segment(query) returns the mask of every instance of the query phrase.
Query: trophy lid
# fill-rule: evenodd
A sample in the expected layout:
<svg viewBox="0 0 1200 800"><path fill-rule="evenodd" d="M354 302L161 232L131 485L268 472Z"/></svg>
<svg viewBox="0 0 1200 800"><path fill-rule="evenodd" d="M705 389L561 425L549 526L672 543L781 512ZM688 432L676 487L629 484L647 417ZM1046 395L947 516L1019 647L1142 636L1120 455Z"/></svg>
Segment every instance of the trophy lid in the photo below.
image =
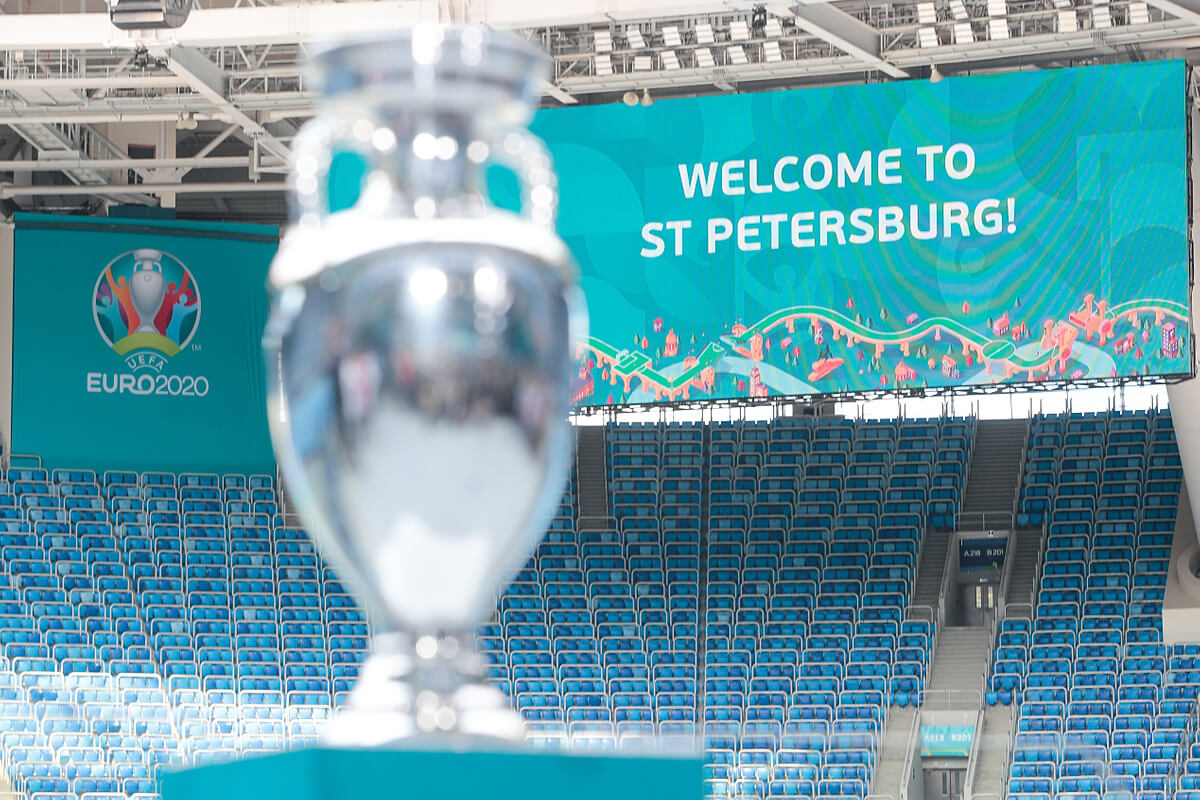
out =
<svg viewBox="0 0 1200 800"><path fill-rule="evenodd" d="M516 35L479 26L420 25L316 46L310 50L309 69L317 87L327 99L352 99L372 105L402 105L413 110L460 108L491 115L507 125L522 125L529 121L542 93L542 85L549 76L551 61L545 53Z"/></svg>

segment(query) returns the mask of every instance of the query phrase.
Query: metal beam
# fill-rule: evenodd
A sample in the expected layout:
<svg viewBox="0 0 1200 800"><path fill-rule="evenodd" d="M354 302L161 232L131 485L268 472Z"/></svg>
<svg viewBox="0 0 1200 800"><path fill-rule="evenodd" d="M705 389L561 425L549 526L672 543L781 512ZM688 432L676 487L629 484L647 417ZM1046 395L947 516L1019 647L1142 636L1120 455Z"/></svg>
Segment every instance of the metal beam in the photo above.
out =
<svg viewBox="0 0 1200 800"><path fill-rule="evenodd" d="M45 90L65 89L70 90L87 90L123 88L132 89L147 89L176 88L187 84L177 75L151 76L130 74L121 76L103 77L16 78L0 79L0 91Z"/></svg>
<svg viewBox="0 0 1200 800"><path fill-rule="evenodd" d="M86 160L86 156L80 151L80 143L56 127L30 122L11 126L16 133L36 148L43 155L57 154L65 160L76 159ZM127 183L124 190L106 191L114 186L104 177L85 165L76 167L63 166L61 170L66 178L77 184L82 194L94 194L117 202L148 203L152 200L137 189L130 190Z"/></svg>
<svg viewBox="0 0 1200 800"><path fill-rule="evenodd" d="M334 38L439 20L437 0L380 0L376 2L313 3L193 10L186 24L178 30L144 31L117 31L111 25L106 14L27 14L10 16L0 28L0 50L131 49L137 46L231 47L251 45L294 44L321 38ZM479 20L497 28L518 29L564 26L751 12L753 0L535 0L489 0ZM878 58L879 45L865 40L863 31L871 28L841 12L826 16L818 12L800 15L813 24L829 28L829 32L860 52ZM774 0L771 5L785 13L787 0ZM800 5L802 10L832 7L821 5Z"/></svg>
<svg viewBox="0 0 1200 800"><path fill-rule="evenodd" d="M228 96L228 76L200 52L192 48L179 46L167 50L169 69L182 78L199 94L226 114L232 122L239 124L250 136L258 140L263 150L285 161L289 158L289 148L273 135L257 120L238 107Z"/></svg>
<svg viewBox="0 0 1200 800"><path fill-rule="evenodd" d="M181 165L181 169L174 170L171 176L174 180L180 180L192 169L198 167L218 167L222 165L217 162L223 161L222 157L211 157L210 154L222 143L238 130L238 125L229 125L203 146L192 158L197 163ZM251 159L247 154L245 163L249 168Z"/></svg>
<svg viewBox="0 0 1200 800"><path fill-rule="evenodd" d="M145 183L134 186L125 184L83 186L72 185L62 186L19 186L11 184L0 184L0 199L28 196L73 196L102 194L135 188L148 193L201 194L223 194L245 192L282 192L287 190L287 183L283 181L253 183L216 182L212 183Z"/></svg>
<svg viewBox="0 0 1200 800"><path fill-rule="evenodd" d="M623 91L630 89L655 89L716 86L724 91L732 91L736 85L762 81L780 81L803 78L836 80L840 77L844 80L854 79L873 68L858 58L844 53L835 56L773 62L756 62L743 65L726 65L719 68L691 68L666 71L636 72L606 76L586 75L562 79L562 88L576 94Z"/></svg>
<svg viewBox="0 0 1200 800"><path fill-rule="evenodd" d="M51 50L64 49L95 50L132 49L140 45L210 47L265 44L294 44L319 37L333 37L378 31L384 28L410 26L422 21L436 21L436 8L430 17L423 10L430 0L379 0L378 2L314 3L193 10L186 24L178 30L136 31L119 31L112 26L106 13L65 13L9 15L0 29L0 50Z"/></svg>
<svg viewBox="0 0 1200 800"><path fill-rule="evenodd" d="M543 87L543 92L547 95L566 105L578 104L578 99L559 86L546 82Z"/></svg>
<svg viewBox="0 0 1200 800"><path fill-rule="evenodd" d="M59 111L51 109L46 111L34 110L17 110L0 113L0 124L13 126L31 122L43 124L86 124L90 123L153 122L174 122L178 120L183 109L170 112L153 111L148 108L143 111L138 109L106 110L102 109L88 110L84 106L77 109ZM215 118L219 115L203 115L200 119Z"/></svg>
<svg viewBox="0 0 1200 800"><path fill-rule="evenodd" d="M1179 19L1193 24L1200 25L1200 3L1195 0L1147 0L1148 3Z"/></svg>
<svg viewBox="0 0 1200 800"><path fill-rule="evenodd" d="M113 142L105 135L93 126L84 126L89 137L106 150L113 158L124 159L128 157L127 151ZM143 180L151 179L151 171L147 168L147 164L133 166L133 171Z"/></svg>
<svg viewBox="0 0 1200 800"><path fill-rule="evenodd" d="M875 29L832 5L800 5L793 10L794 19L799 27L823 39L839 49L855 57L874 68L896 78L907 78L912 77L909 73L886 60L882 55L880 34Z"/></svg>
<svg viewBox="0 0 1200 800"><path fill-rule="evenodd" d="M53 172L76 168L84 168L94 170L121 170L136 169L147 171L158 169L174 169L183 168L182 172L194 168L228 168L249 166L249 156L235 156L166 158L141 159L127 158L95 159L73 158L44 158L36 160L0 160L0 172L16 171L39 172Z"/></svg>
<svg viewBox="0 0 1200 800"><path fill-rule="evenodd" d="M0 142L0 159L9 159L16 155L26 142L18 135L14 135L6 142ZM23 160L16 163L28 163Z"/></svg>
<svg viewBox="0 0 1200 800"><path fill-rule="evenodd" d="M889 60L899 65L913 67L935 63L941 65L999 61L1015 62L1019 59L1027 64L1030 58L1056 59L1068 56L1076 57L1097 52L1097 44L1093 30L1083 30L1070 34L1045 34L1013 38L1004 41L943 45L936 48L905 48L887 52ZM1161 47L1200 35L1200 24L1173 20L1138 26L1134 29L1124 26L1107 29L1104 38L1109 45L1140 44L1145 47Z"/></svg>

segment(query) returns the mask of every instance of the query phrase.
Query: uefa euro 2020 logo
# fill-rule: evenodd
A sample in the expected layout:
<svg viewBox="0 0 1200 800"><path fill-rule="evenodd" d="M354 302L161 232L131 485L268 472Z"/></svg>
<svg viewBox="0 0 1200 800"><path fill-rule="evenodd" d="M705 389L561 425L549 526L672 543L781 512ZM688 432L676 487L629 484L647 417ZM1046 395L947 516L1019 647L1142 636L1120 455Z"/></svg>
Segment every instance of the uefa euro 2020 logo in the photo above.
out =
<svg viewBox="0 0 1200 800"><path fill-rule="evenodd" d="M142 372L161 373L168 360L187 348L198 328L201 314L201 296L194 275L178 258L161 250L142 248L124 253L111 260L98 276L93 293L93 314L96 326L105 343L124 359L131 373L117 374L88 373L88 391L112 393L198 395L207 394L208 384L205 378L153 375Z"/></svg>

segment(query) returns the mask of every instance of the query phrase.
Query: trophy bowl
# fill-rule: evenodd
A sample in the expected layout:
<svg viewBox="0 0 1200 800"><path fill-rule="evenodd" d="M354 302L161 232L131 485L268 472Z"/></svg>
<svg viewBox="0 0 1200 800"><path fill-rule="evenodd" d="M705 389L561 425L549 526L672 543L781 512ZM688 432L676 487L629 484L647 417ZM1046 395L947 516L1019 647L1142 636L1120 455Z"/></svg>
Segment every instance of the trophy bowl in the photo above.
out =
<svg viewBox="0 0 1200 800"><path fill-rule="evenodd" d="M299 223L286 234L272 271L273 309L265 337L273 440L288 489L322 553L367 605L379 635L349 700L330 726L331 742L352 745L390 744L440 734L520 740L521 721L501 692L485 684L473 644L473 627L492 616L498 592L527 561L542 534L568 474L574 434L568 420L572 338L579 336L583 317L573 263L552 229L550 163L533 140L511 134L512 107L526 101L526 73L535 60L521 41L475 28L399 31L383 50L377 39L367 43L370 53L399 62L395 69L361 67L357 82L340 75L338 112L350 119L315 121L322 134L297 147L298 182L327 163L339 130L366 131L379 152L369 154L371 195L345 211L324 212L318 190L297 190ZM466 155L511 153L528 192L520 215L489 206L477 188L485 160ZM418 61L425 91L447 63L447 91L413 93L405 59ZM432 158L422 159L416 139L426 133L443 143ZM488 91L455 93L477 75ZM333 63L357 65L345 45Z"/></svg>

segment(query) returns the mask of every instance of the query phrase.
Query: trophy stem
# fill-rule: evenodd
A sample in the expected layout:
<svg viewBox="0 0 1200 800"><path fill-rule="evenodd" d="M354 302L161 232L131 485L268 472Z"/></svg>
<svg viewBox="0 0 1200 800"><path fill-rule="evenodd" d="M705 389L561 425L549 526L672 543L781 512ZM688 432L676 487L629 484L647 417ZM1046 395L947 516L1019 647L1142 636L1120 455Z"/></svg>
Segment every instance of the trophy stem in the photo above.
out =
<svg viewBox="0 0 1200 800"><path fill-rule="evenodd" d="M365 747L411 744L417 737L426 742L432 737L490 740L494 742L519 742L523 739L521 719L504 694L484 681L484 673L470 634L413 635L406 633L390 633L375 637L375 652L366 661L346 706L331 721L327 741L338 747Z"/></svg>

